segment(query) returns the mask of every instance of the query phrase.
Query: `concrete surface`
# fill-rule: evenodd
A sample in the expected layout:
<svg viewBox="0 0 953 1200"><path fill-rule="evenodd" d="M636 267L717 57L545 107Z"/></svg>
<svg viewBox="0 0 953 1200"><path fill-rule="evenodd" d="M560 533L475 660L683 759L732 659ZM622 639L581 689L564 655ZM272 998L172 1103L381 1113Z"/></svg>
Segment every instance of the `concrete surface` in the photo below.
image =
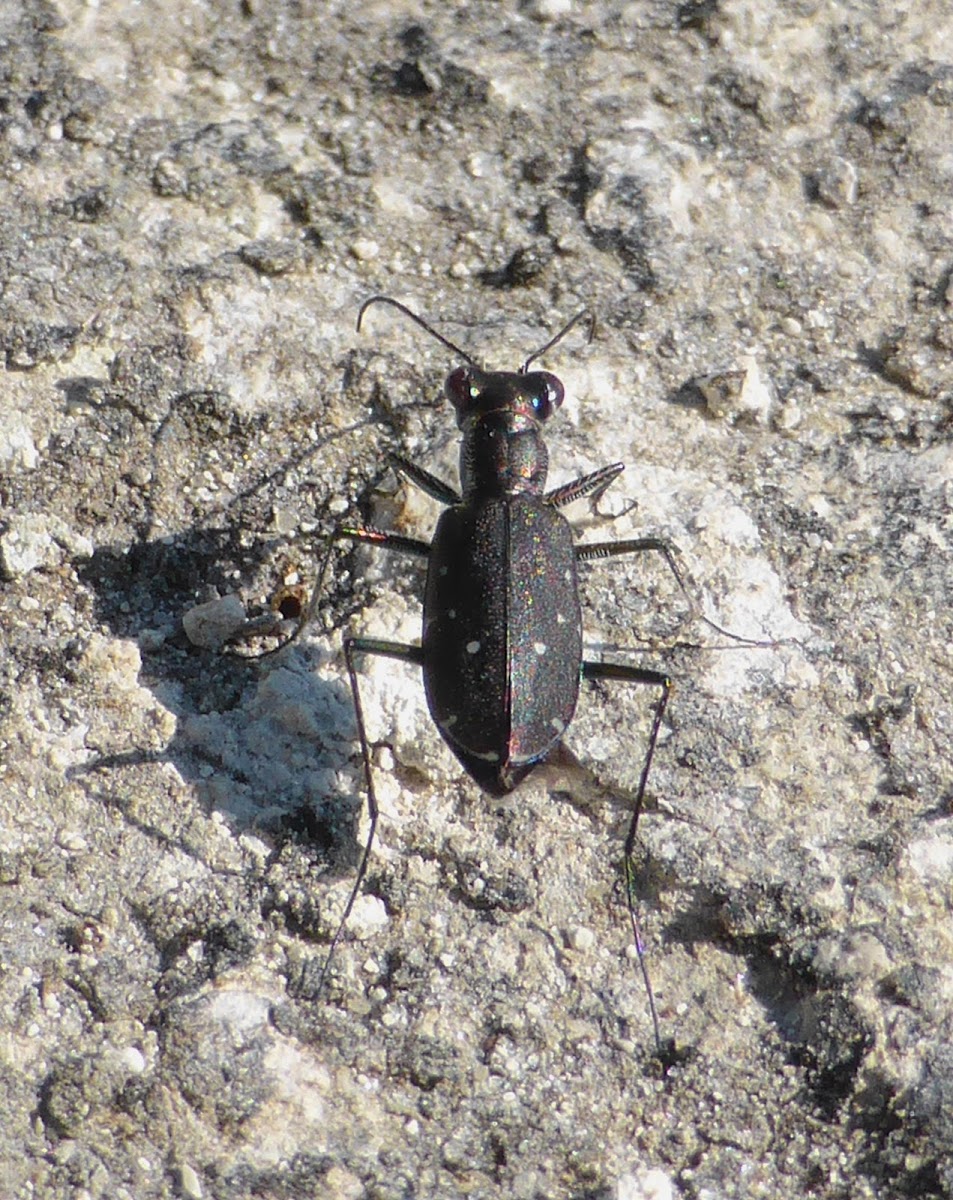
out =
<svg viewBox="0 0 953 1200"><path fill-rule="evenodd" d="M953 1196L951 637L953 43L945 3L580 3L71 2L13 2L0 11L0 574L3 651L0 693L0 1174L9 1197L650 1198ZM647 734L651 698L635 687L588 688L563 754L503 802L488 801L463 775L433 729L413 670L369 662L364 695L382 813L368 878L324 992L316 986L365 832L361 766L341 644L344 629L412 641L418 636L421 569L367 549L335 557L317 620L293 647L258 663L223 654L220 640L281 590L313 583L323 534L347 516L427 537L438 506L396 484L382 463L390 448L453 480L457 436L440 388L453 356L395 312L373 309L356 335L358 305L374 292L397 296L490 366L511 368L584 306L599 316L593 344L572 335L544 359L568 390L548 437L553 485L619 459L628 469L594 514L582 502L573 514L584 540L660 534L676 541L695 607L747 643L714 631L650 555L585 568L587 643L676 677L641 829L639 892L666 1053L658 1057L625 919L620 850Z"/></svg>

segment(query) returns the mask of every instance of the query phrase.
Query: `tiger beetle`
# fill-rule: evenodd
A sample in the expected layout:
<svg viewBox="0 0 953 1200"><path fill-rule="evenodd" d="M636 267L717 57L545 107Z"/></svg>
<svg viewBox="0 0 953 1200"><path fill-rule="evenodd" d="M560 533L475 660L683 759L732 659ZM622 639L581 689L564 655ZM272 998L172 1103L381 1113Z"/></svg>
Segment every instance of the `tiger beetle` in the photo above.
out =
<svg viewBox="0 0 953 1200"><path fill-rule="evenodd" d="M369 828L353 887L330 946L321 978L322 984L367 870L379 813L355 662L362 655L384 656L421 667L429 711L439 731L468 774L484 791L499 797L509 792L556 748L574 716L581 679L622 681L658 690L648 742L624 845L624 867L627 910L647 994L657 1048L661 1046L660 1028L635 907L634 846L648 778L673 681L664 673L639 667L584 659L577 567L580 562L652 551L662 554L684 592L671 543L656 537L578 544L561 508L585 496L595 502L624 469L624 463L612 464L546 492L548 457L542 428L564 400L564 387L555 374L528 368L582 322L592 339L595 318L581 311L514 372L483 370L469 355L400 302L378 294L360 307L357 330L370 306L381 304L397 309L465 362L450 372L443 387L461 429L460 492L401 455L390 453L388 461L397 473L445 506L431 543L364 525L345 525L332 532L312 603L294 636L306 624L317 603L334 544L342 539L416 556L428 562L420 646L364 637L346 637L344 646L365 772Z"/></svg>

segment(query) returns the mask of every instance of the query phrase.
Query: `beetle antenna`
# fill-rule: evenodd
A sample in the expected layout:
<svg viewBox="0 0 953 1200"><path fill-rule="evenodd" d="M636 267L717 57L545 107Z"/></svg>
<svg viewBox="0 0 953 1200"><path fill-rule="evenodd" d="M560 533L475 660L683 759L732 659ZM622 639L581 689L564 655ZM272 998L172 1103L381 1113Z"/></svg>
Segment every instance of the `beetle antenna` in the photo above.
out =
<svg viewBox="0 0 953 1200"><path fill-rule="evenodd" d="M533 361L539 358L559 342L581 321L586 320L588 324L586 344L590 344L594 336L595 324L595 314L589 310L583 310L571 319L566 325L541 347L528 356L520 368L519 374L525 374Z"/></svg>
<svg viewBox="0 0 953 1200"><path fill-rule="evenodd" d="M400 302L390 297L383 295L374 295L364 302L359 311L357 321L357 331L360 332L364 315L368 308L375 304L385 304L395 308L423 329L439 342L473 366L478 366L473 357L440 333L424 319Z"/></svg>

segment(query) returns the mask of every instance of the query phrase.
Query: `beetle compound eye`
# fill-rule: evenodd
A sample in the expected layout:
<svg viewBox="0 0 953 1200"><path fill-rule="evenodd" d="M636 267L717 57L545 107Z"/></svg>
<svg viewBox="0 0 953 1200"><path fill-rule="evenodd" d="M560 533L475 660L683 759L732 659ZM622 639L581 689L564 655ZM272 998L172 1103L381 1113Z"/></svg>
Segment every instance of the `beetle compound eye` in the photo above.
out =
<svg viewBox="0 0 953 1200"><path fill-rule="evenodd" d="M539 373L536 377L537 385L532 398L533 409L538 419L545 422L561 404L564 398L564 389L557 377L548 373Z"/></svg>
<svg viewBox="0 0 953 1200"><path fill-rule="evenodd" d="M478 393L469 369L465 367L458 367L448 376L445 383L445 394L457 410L465 409Z"/></svg>

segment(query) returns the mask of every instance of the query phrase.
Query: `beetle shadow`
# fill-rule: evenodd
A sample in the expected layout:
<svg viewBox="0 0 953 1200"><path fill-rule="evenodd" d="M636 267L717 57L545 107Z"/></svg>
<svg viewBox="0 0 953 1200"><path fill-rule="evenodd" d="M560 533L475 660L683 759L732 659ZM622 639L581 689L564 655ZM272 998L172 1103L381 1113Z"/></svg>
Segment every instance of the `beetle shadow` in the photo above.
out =
<svg viewBox="0 0 953 1200"><path fill-rule="evenodd" d="M174 793L175 788L141 769L169 763L206 812L220 814L236 837L246 832L266 842L269 862L293 845L308 858L315 873L346 874L354 870L360 853L358 826L364 801L360 753L347 677L328 680L314 667L326 649L299 645L286 654L263 659L195 647L186 637L180 618L195 602L196 593L225 593L233 589L231 534L211 527L195 527L173 539L155 539L98 548L77 572L95 597L93 623L137 645L142 659L137 680L174 719L174 735L156 749L151 727L137 743L113 748L124 735L121 729L111 730L110 743L99 756L71 771L72 777L99 777L101 802L121 812L124 820L162 847L198 857L194 835L171 802L166 821L162 803L143 803L145 790ZM255 545L243 545L243 559L266 575L274 541L264 537Z"/></svg>
<svg viewBox="0 0 953 1200"><path fill-rule="evenodd" d="M561 742L538 768L549 795L560 803L566 803L583 816L608 839L607 854L621 858L624 844L629 831L638 788L627 782L614 781L601 777L599 765L588 762ZM680 822L711 832L702 822L677 810L667 799L656 792L651 772L640 812L639 830L645 820L662 819ZM637 838L636 849L638 854L641 841Z"/></svg>
<svg viewBox="0 0 953 1200"><path fill-rule="evenodd" d="M629 835L649 746L652 713L657 699L656 688L627 685L631 707L622 700L616 680L584 680L575 717L565 736L538 769L552 798L573 808L606 838L606 858L619 863L618 876L622 889L624 846ZM632 865L636 894L647 908L658 907L663 894L674 885L668 869L647 850L647 824L658 820L671 821L700 830L707 839L716 833L684 808L668 789L680 775L680 767L670 761L674 744L663 736L655 748L640 807ZM677 648L669 644L664 655L629 645L623 656L640 664L674 666L674 678L691 678L691 661L706 648L690 643L680 643ZM671 716L662 728L670 727ZM626 724L630 713L634 723Z"/></svg>
<svg viewBox="0 0 953 1200"><path fill-rule="evenodd" d="M224 393L211 390L178 391L179 362L155 364L146 350L113 379L67 377L57 384L84 435L117 451L107 456L103 485L121 500L117 521L132 531L124 542L100 543L90 557L76 564L76 573L93 597L92 627L137 644L142 660L136 679L174 719L174 734L157 750L160 735L136 705L130 712L129 745L121 745L122 728L106 730L100 756L72 774L100 774L103 798L120 807L132 824L143 820L136 794L153 781L140 779L134 787L106 781L106 776L169 762L209 812L220 814L235 833L254 832L275 852L290 838L336 869L352 869L358 858L357 829L361 807L360 754L347 680L329 681L313 670L305 649L263 662L193 646L184 633L181 617L198 602L237 591L269 594L297 560L316 557L290 539L250 531L274 529L277 512L289 513L288 522L321 519L327 486L310 460L337 453L372 427L384 440L396 421L379 388L370 387L355 352L341 360L341 389L372 394L357 420L343 426L328 420L321 399L287 412L247 414ZM182 818L171 811L168 822L146 818L141 828L157 841L194 853L188 838L175 832ZM167 536L171 513L188 514L191 506L202 518ZM224 464L234 465L220 494L215 490ZM143 485L128 473L130 464L142 471ZM92 686L109 689L108 675Z"/></svg>

